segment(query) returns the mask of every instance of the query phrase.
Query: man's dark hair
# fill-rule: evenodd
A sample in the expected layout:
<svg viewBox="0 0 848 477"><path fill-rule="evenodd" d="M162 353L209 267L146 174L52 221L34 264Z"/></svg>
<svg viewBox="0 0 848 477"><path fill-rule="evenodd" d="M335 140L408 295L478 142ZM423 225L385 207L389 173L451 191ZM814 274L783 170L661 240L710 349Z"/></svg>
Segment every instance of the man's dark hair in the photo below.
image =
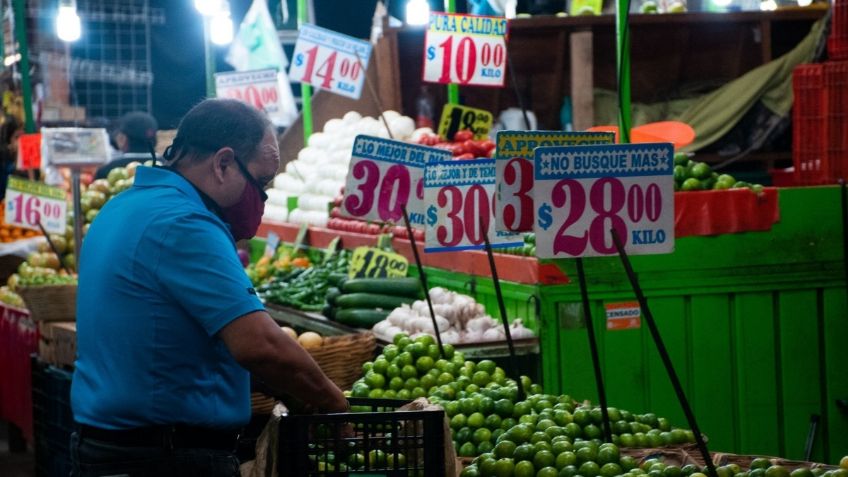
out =
<svg viewBox="0 0 848 477"><path fill-rule="evenodd" d="M264 136L272 125L263 112L237 100L227 99L207 99L192 108L181 120L177 134L172 144L165 152L164 157L170 164L187 156L193 159L204 158L222 148L229 147L233 149L239 161L247 162L253 159Z"/></svg>
<svg viewBox="0 0 848 477"><path fill-rule="evenodd" d="M158 127L156 120L149 114L137 111L128 113L119 120L118 131L124 134L127 138L127 152L148 152L151 146L155 147L156 143L156 134Z"/></svg>

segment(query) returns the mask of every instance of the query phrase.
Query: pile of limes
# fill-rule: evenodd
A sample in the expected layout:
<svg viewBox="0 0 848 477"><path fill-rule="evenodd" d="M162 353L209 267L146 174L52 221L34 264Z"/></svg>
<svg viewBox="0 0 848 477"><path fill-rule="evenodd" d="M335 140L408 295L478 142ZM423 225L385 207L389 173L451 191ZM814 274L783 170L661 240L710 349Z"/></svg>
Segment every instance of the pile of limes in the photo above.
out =
<svg viewBox="0 0 848 477"><path fill-rule="evenodd" d="M719 174L713 171L708 164L690 160L688 153L677 153L674 157L674 165L673 174L675 191L719 190L730 189L747 188L758 194L762 192L763 186L759 184L753 184L743 181L738 181L732 176L728 174Z"/></svg>
<svg viewBox="0 0 848 477"><path fill-rule="evenodd" d="M393 344L386 346L380 356L363 366L364 376L354 384L350 393L354 397L409 399L424 397L444 408L450 422L455 448L460 456L473 457L493 451L497 440L512 429L516 433L528 427L531 431L528 440L536 440L561 434L573 442L579 438L599 443L602 436L602 416L600 407L581 404L567 395L559 396L542 394L542 388L525 376L521 377L521 384L527 398L519 402L518 384L491 360L468 361L450 345L444 345L446 358L442 358L432 336L422 336L413 340L403 334L395 335ZM636 415L624 410L608 408L614 444L629 447L659 447L694 442L692 431L672 428L667 420L651 414Z"/></svg>

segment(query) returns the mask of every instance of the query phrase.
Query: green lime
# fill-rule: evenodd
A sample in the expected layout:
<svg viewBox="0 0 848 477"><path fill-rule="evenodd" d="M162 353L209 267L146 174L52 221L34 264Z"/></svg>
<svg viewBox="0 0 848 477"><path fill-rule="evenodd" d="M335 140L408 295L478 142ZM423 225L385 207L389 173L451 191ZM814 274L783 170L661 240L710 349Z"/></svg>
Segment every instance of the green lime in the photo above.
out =
<svg viewBox="0 0 848 477"><path fill-rule="evenodd" d="M494 477L511 477L514 472L514 463L513 459L506 457L497 459L494 471Z"/></svg>
<svg viewBox="0 0 848 477"><path fill-rule="evenodd" d="M565 426L570 423L573 422L573 418L570 412L563 410L555 410L553 419L555 423L559 426Z"/></svg>
<svg viewBox="0 0 848 477"><path fill-rule="evenodd" d="M790 473L786 467L779 465L773 465L766 469L765 473L765 477L789 477Z"/></svg>
<svg viewBox="0 0 848 477"><path fill-rule="evenodd" d="M417 337L413 342L418 343L425 347L428 346L436 344L435 338L432 336L428 334L422 334L421 336Z"/></svg>
<svg viewBox="0 0 848 477"><path fill-rule="evenodd" d="M512 458L517 447L515 443L509 440L502 440L496 445L494 449L494 453L495 457L499 458Z"/></svg>
<svg viewBox="0 0 848 477"><path fill-rule="evenodd" d="M408 400L411 398L411 394L409 390L405 389L402 389L397 391L397 398L403 400Z"/></svg>
<svg viewBox="0 0 848 477"><path fill-rule="evenodd" d="M483 427L485 420L485 416L481 413L475 412L468 416L467 422L469 427L476 429Z"/></svg>
<svg viewBox="0 0 848 477"><path fill-rule="evenodd" d="M689 159L689 154L687 153L682 152L678 153L674 153L674 164L677 165L685 165L688 163Z"/></svg>
<svg viewBox="0 0 848 477"><path fill-rule="evenodd" d="M386 455L384 451L378 450L373 450L368 453L368 463L371 468L384 468L386 465Z"/></svg>
<svg viewBox="0 0 848 477"><path fill-rule="evenodd" d="M428 345L426 348L426 354L424 355L428 356L435 361L440 359L441 357L441 353L439 349L438 345L434 344L432 345Z"/></svg>
<svg viewBox="0 0 848 477"><path fill-rule="evenodd" d="M569 465L559 470L558 476L561 477L574 477L578 475L578 471L577 467L573 465Z"/></svg>
<svg viewBox="0 0 848 477"><path fill-rule="evenodd" d="M534 443L532 443L534 448L534 454L537 453L541 451L548 451L552 453L553 453L552 446L553 445L548 442L544 441L538 441Z"/></svg>
<svg viewBox="0 0 848 477"><path fill-rule="evenodd" d="M475 465L471 465L465 468L464 468L462 472L460 473L460 477L481 477L481 475L478 470L478 467Z"/></svg>
<svg viewBox="0 0 848 477"><path fill-rule="evenodd" d="M517 422L514 418L510 417L506 417L508 418L503 419L501 423L501 429L505 430L505 431L510 429L515 426Z"/></svg>
<svg viewBox="0 0 848 477"><path fill-rule="evenodd" d="M361 453L354 453L349 456L347 462L348 466L353 469L359 469L365 466L365 456Z"/></svg>
<svg viewBox="0 0 848 477"><path fill-rule="evenodd" d="M394 359L399 355L400 351L398 347L394 344L390 344L383 348L382 356L386 358L388 361L392 361Z"/></svg>
<svg viewBox="0 0 848 477"><path fill-rule="evenodd" d="M552 426L554 426L557 424L553 421L548 419L542 419L537 422L536 426L536 430L539 431L543 431Z"/></svg>
<svg viewBox="0 0 848 477"><path fill-rule="evenodd" d="M496 414L491 414L486 417L484 425L487 428L493 431L496 429L500 429L501 425L502 425L502 421L501 417Z"/></svg>
<svg viewBox="0 0 848 477"><path fill-rule="evenodd" d="M628 455L620 456L619 463L622 467L624 471L629 471L638 467L638 463L634 457Z"/></svg>
<svg viewBox="0 0 848 477"><path fill-rule="evenodd" d="M695 473L700 471L699 467L693 464L688 464L684 466L681 469L682 474L686 476L690 476ZM626 456L624 457L628 457L630 456Z"/></svg>
<svg viewBox="0 0 848 477"><path fill-rule="evenodd" d="M771 464L767 458L759 457L752 460L750 464L750 470L759 469L767 469Z"/></svg>
<svg viewBox="0 0 848 477"><path fill-rule="evenodd" d="M556 477L558 476L558 472L556 468L552 466L548 466L541 469L536 473L536 477Z"/></svg>
<svg viewBox="0 0 848 477"><path fill-rule="evenodd" d="M557 426L550 426L544 431L548 438L552 440L554 438L560 436L564 436L565 434L564 428Z"/></svg>
<svg viewBox="0 0 848 477"><path fill-rule="evenodd" d="M450 427L455 430L459 430L467 425L467 417L463 414L460 413L453 416L450 421Z"/></svg>
<svg viewBox="0 0 848 477"><path fill-rule="evenodd" d="M618 447L613 444L604 444L599 447L597 455L597 460L599 464L603 464L619 462L620 458L620 453Z"/></svg>
<svg viewBox="0 0 848 477"><path fill-rule="evenodd" d="M385 377L381 374L376 373L372 371L365 375L365 384L367 384L370 389L381 389L385 386L386 382Z"/></svg>
<svg viewBox="0 0 848 477"><path fill-rule="evenodd" d="M402 369L408 365L412 365L414 361L412 354L406 351L400 353L396 359L396 365Z"/></svg>
<svg viewBox="0 0 848 477"><path fill-rule="evenodd" d="M517 443L529 443L533 432L532 428L528 425L524 424L520 424L515 426L509 431L512 435L513 439L512 440Z"/></svg>
<svg viewBox="0 0 848 477"><path fill-rule="evenodd" d="M619 435L620 446L625 447L629 448L636 447L635 439L633 435L629 433L623 433Z"/></svg>
<svg viewBox="0 0 848 477"><path fill-rule="evenodd" d="M416 361L415 366L419 373L426 373L430 371L434 367L435 361L429 356L420 356Z"/></svg>
<svg viewBox="0 0 848 477"><path fill-rule="evenodd" d="M534 410L538 413L540 413L547 409L552 409L553 407L553 403L548 400L539 400L533 407Z"/></svg>
<svg viewBox="0 0 848 477"><path fill-rule="evenodd" d="M355 397L366 397L369 391L368 385L363 382L358 382L353 385L352 390L352 395Z"/></svg>
<svg viewBox="0 0 848 477"><path fill-rule="evenodd" d="M463 427L456 431L455 430L454 438L458 443L462 444L470 441L473 433L472 429L468 427Z"/></svg>
<svg viewBox="0 0 848 477"><path fill-rule="evenodd" d="M427 390L437 385L437 379L430 374L426 374L420 378L419 382L419 386L424 389Z"/></svg>
<svg viewBox="0 0 848 477"><path fill-rule="evenodd" d="M393 338L393 344L398 347L402 348L405 345L400 345L400 341L403 340L409 340L409 336L407 334L403 333L397 333Z"/></svg>
<svg viewBox="0 0 848 477"><path fill-rule="evenodd" d="M701 190L702 186L701 182L697 179L693 178L687 178L681 186L681 190L686 191L692 191Z"/></svg>
<svg viewBox="0 0 848 477"><path fill-rule="evenodd" d="M551 442L552 448L552 452L557 456L561 454L566 452L570 452L573 450L573 446L566 436L562 436L561 438L555 438Z"/></svg>
<svg viewBox="0 0 848 477"><path fill-rule="evenodd" d="M405 389L411 392L417 387L419 387L419 381L418 379L413 377L406 380L404 386Z"/></svg>
<svg viewBox="0 0 848 477"><path fill-rule="evenodd" d="M455 349L453 345L451 344L443 344L443 348L445 356L444 357L449 360L455 357ZM464 360L464 357L460 358Z"/></svg>
<svg viewBox="0 0 848 477"><path fill-rule="evenodd" d="M790 477L814 477L814 475L810 469L808 468L801 467L794 470L790 473Z"/></svg>
<svg viewBox="0 0 848 477"><path fill-rule="evenodd" d="M648 440L647 436L643 433L642 432L638 432L634 434L635 446L633 447L642 448L648 447Z"/></svg>
<svg viewBox="0 0 848 477"><path fill-rule="evenodd" d="M527 460L523 460L516 463L514 469L513 473L514 477L535 477L536 473L533 463Z"/></svg>
<svg viewBox="0 0 848 477"><path fill-rule="evenodd" d="M520 423L527 424L534 428L535 428L535 426L538 421L539 416L536 414L527 414L520 417L519 420Z"/></svg>
<svg viewBox="0 0 848 477"><path fill-rule="evenodd" d="M585 438L590 439L596 439L600 438L603 434L601 430L597 425L593 424L589 424L583 428L583 433Z"/></svg>
<svg viewBox="0 0 848 477"><path fill-rule="evenodd" d="M525 415L529 415L532 411L532 407L528 401L522 401L515 404L513 408L513 417L517 419Z"/></svg>
<svg viewBox="0 0 848 477"><path fill-rule="evenodd" d="M687 170L685 166L679 165L675 165L673 169L673 177L676 182L682 182L686 180L687 176Z"/></svg>
<svg viewBox="0 0 848 477"><path fill-rule="evenodd" d="M505 418L513 416L514 406L512 402L508 399L498 399L495 403L494 411L501 417Z"/></svg>
<svg viewBox="0 0 848 477"><path fill-rule="evenodd" d="M533 460L534 467L540 469L545 467L554 466L556 458L552 452L547 450L541 450L536 453Z"/></svg>
<svg viewBox="0 0 848 477"><path fill-rule="evenodd" d="M521 444L516 447L514 451L512 456L514 460L518 461L525 460L529 461L533 459L535 452L534 446L530 444Z"/></svg>
<svg viewBox="0 0 848 477"><path fill-rule="evenodd" d="M582 463L578 469L579 474L585 477L595 477L599 475L600 471L599 465L592 461L589 461Z"/></svg>
<svg viewBox="0 0 848 477"><path fill-rule="evenodd" d="M567 451L557 455L555 461L555 465L558 470L560 470L567 466L573 466L577 463L577 459L576 454L572 452Z"/></svg>
<svg viewBox="0 0 848 477"><path fill-rule="evenodd" d="M549 443L549 439L547 435L543 432L539 431L535 431L532 435L530 441L531 443L535 444L540 442L545 443Z"/></svg>
<svg viewBox="0 0 848 477"><path fill-rule="evenodd" d="M394 364L390 364L387 368L386 372L384 373L386 377L390 379L392 378L401 376L401 372L400 368L396 365Z"/></svg>
<svg viewBox="0 0 848 477"><path fill-rule="evenodd" d="M415 367L407 364L401 368L400 376L405 380L411 379L412 378L416 378L418 374Z"/></svg>
<svg viewBox="0 0 848 477"><path fill-rule="evenodd" d="M690 169L693 176L697 179L705 179L711 176L712 171L709 165L705 163L701 162L696 162L694 166Z"/></svg>
<svg viewBox="0 0 848 477"><path fill-rule="evenodd" d="M422 387L418 386L420 387L416 387L411 390L411 397L415 399L428 396L427 395L427 393Z"/></svg>
<svg viewBox="0 0 848 477"><path fill-rule="evenodd" d="M577 422L573 422L566 425L564 429L567 436L573 439L576 439L583 436L583 432L581 427Z"/></svg>
<svg viewBox="0 0 848 477"><path fill-rule="evenodd" d="M582 463L594 461L597 457L597 452L593 447L587 446L588 447L583 447L576 450L576 455L578 462L582 464Z"/></svg>
<svg viewBox="0 0 848 477"><path fill-rule="evenodd" d="M384 390L382 394L382 398L387 399L396 399L397 397L397 391L395 390L390 389L388 390Z"/></svg>
<svg viewBox="0 0 848 477"><path fill-rule="evenodd" d="M588 409L581 408L574 411L573 416L573 422L580 426L581 429L586 426L590 424L592 420Z"/></svg>
<svg viewBox="0 0 848 477"><path fill-rule="evenodd" d="M484 427L482 427L475 430L472 436L472 440L474 443L479 445L480 443L491 440L492 434L490 430Z"/></svg>
<svg viewBox="0 0 848 477"><path fill-rule="evenodd" d="M615 463L606 463L601 467L599 472L602 477L615 477L623 473L623 469L619 464Z"/></svg>
<svg viewBox="0 0 848 477"><path fill-rule="evenodd" d="M484 414L487 415L494 413L494 400L488 397L483 396L479 400L477 406L479 411Z"/></svg>
<svg viewBox="0 0 848 477"><path fill-rule="evenodd" d="M484 387L492 380L488 372L482 371L475 371L471 377L472 383L480 387Z"/></svg>
<svg viewBox="0 0 848 477"><path fill-rule="evenodd" d="M665 477L682 477L682 469L679 467L675 465L671 465L667 466L663 473Z"/></svg>
<svg viewBox="0 0 848 477"><path fill-rule="evenodd" d="M447 385L454 381L454 377L450 374L446 372L442 372L438 377L436 381L438 385Z"/></svg>
<svg viewBox="0 0 848 477"><path fill-rule="evenodd" d="M399 390L404 388L404 384L405 384L404 380L400 377L394 377L390 379L389 384L389 389L393 390L394 391L399 391Z"/></svg>
<svg viewBox="0 0 848 477"><path fill-rule="evenodd" d="M404 467L406 464L406 457L403 453L394 454L390 453L386 455L386 463L387 467L391 469Z"/></svg>
<svg viewBox="0 0 848 477"><path fill-rule="evenodd" d="M459 447L458 455L462 457L473 457L477 455L476 449L475 445L471 442L466 442Z"/></svg>

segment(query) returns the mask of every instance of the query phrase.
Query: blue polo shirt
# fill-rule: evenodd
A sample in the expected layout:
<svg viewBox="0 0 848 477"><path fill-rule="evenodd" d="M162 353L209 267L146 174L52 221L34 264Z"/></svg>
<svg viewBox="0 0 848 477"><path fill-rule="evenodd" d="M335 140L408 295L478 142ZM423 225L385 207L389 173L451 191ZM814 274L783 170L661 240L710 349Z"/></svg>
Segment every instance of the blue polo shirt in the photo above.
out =
<svg viewBox="0 0 848 477"><path fill-rule="evenodd" d="M179 174L163 168L138 167L133 187L106 203L85 238L81 253L77 307L77 357L71 392L72 408L76 422L105 429L121 429L178 424L218 428L235 428L246 424L250 416L249 373L237 363L216 333L229 323L248 313L264 309L242 267L228 226L205 206L197 190Z"/></svg>

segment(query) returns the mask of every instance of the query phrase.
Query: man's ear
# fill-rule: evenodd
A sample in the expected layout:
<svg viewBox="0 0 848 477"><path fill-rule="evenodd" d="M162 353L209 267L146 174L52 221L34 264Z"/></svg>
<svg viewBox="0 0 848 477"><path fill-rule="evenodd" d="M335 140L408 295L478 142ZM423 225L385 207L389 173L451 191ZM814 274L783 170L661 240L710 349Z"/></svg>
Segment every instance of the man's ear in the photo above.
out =
<svg viewBox="0 0 848 477"><path fill-rule="evenodd" d="M234 164L235 158L234 151L229 146L218 150L211 159L210 163L212 168L212 172L219 183L223 183L226 175L233 167L237 167L235 163Z"/></svg>
<svg viewBox="0 0 848 477"><path fill-rule="evenodd" d="M118 150L125 152L128 148L128 139L127 135L121 132L115 134L114 140Z"/></svg>

